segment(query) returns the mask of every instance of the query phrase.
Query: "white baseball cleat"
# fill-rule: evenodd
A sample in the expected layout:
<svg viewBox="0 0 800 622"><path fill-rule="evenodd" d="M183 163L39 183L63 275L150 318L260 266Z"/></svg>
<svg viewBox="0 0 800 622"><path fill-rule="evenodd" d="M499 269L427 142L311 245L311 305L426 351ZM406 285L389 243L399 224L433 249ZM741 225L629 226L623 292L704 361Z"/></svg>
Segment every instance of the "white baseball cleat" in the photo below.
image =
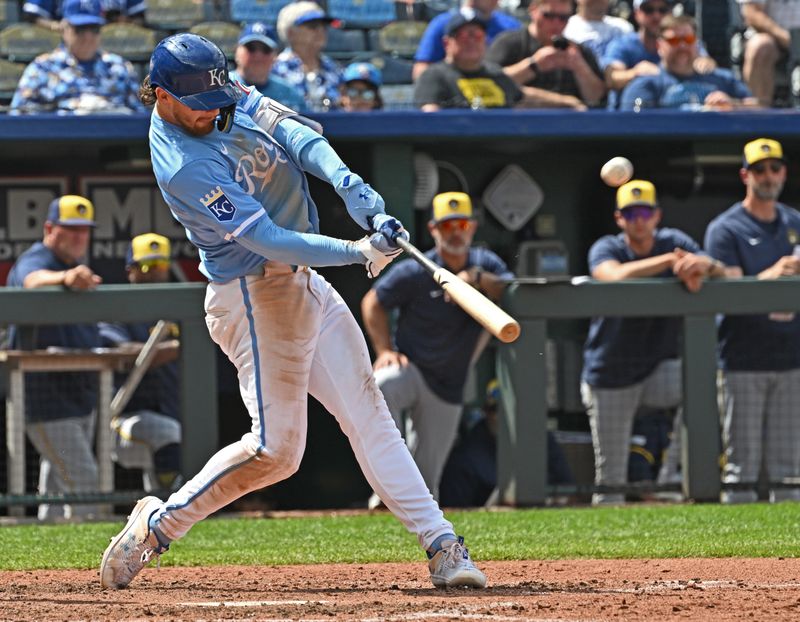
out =
<svg viewBox="0 0 800 622"><path fill-rule="evenodd" d="M110 543L104 553L100 567L100 576L101 586L105 588L125 588L152 558L166 551L168 547L161 546L149 526L149 519L162 505L161 500L153 496L148 496L138 501L130 515L124 528Z"/></svg>
<svg viewBox="0 0 800 622"><path fill-rule="evenodd" d="M463 545L464 539L460 535L456 541L446 541L429 562L431 577L434 586L441 588L463 586L468 587L485 588L487 580L485 574L475 566L469 556L468 549Z"/></svg>

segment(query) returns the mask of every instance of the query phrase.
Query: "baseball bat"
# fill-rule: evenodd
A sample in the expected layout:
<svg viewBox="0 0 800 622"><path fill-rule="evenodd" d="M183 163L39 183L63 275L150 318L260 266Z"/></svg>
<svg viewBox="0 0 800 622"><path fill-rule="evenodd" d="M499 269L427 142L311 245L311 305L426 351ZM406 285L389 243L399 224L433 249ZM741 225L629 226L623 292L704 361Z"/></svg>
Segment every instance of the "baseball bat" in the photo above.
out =
<svg viewBox="0 0 800 622"><path fill-rule="evenodd" d="M516 340L520 334L520 326L518 322L493 302L465 281L446 269L433 262L411 243L399 237L394 240L399 247L420 264L430 273L434 280L449 296L458 305L492 334L504 343L510 343Z"/></svg>

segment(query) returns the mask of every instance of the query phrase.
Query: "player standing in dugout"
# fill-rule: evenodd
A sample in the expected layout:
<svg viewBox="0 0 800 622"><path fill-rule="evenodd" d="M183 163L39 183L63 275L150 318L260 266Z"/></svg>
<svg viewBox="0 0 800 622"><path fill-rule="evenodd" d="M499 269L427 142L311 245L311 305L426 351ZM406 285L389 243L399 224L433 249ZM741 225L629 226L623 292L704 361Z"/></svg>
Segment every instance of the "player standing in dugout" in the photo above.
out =
<svg viewBox="0 0 800 622"><path fill-rule="evenodd" d="M101 584L105 587L125 588L150 560L166 551L170 543L185 535L193 525L243 495L285 479L297 470L304 452L307 421L307 394L312 394L332 413L346 434L368 482L427 552L432 582L437 586L485 586L486 579L433 499L403 441L373 377L364 336L341 296L309 266L364 264L372 279L400 253L394 236L408 237L400 222L384 213L384 199L345 165L323 137L294 112L228 79L226 58L217 46L199 35L184 33L165 38L155 49L140 94L144 104L154 104L149 135L154 173L166 202L200 252L201 270L209 280L205 304L208 331L237 368L242 396L252 420L251 432L216 453L198 474L163 502L152 495L138 501L123 530L109 543L100 566ZM351 217L365 230L374 232L355 242L320 235L317 209L311 198L305 172L329 182L344 201Z"/></svg>

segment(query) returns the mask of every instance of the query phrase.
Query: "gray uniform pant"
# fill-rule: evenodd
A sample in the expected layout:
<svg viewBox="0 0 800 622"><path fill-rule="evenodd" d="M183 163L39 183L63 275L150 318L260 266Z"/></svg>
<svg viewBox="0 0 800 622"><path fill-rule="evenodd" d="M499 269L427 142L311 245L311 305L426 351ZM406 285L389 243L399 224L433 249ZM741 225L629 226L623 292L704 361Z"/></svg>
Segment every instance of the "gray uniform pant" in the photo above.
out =
<svg viewBox="0 0 800 622"><path fill-rule="evenodd" d="M800 476L800 369L772 372L731 371L720 374L720 390L724 453L723 482L752 484L753 490L724 490L721 499L725 503L749 502L757 499L756 485L763 458L766 467L768 482L779 482L785 478L796 478ZM800 488L776 488L770 491L770 499L774 501L788 499L800 500Z"/></svg>
<svg viewBox="0 0 800 622"><path fill-rule="evenodd" d="M131 469L137 468L142 470L144 491L150 492L159 488L152 456L160 449L168 445L181 442L181 423L171 417L149 410L142 410L123 414L117 417L111 423L114 434L114 445L112 459L125 468Z"/></svg>
<svg viewBox="0 0 800 622"><path fill-rule="evenodd" d="M40 456L39 494L51 494L89 492L96 493L99 489L98 468L92 445L96 419L96 412L88 416L68 418L36 423L27 423L26 428L28 437ZM41 504L38 509L38 519L43 520L93 515L97 515L97 506L84 504L68 505Z"/></svg>
<svg viewBox="0 0 800 622"><path fill-rule="evenodd" d="M584 382L581 388L583 402L588 412L593 442L595 462L595 485L618 486L627 484L627 472L633 422L636 412L641 405L656 408L677 408L682 400L681 364L679 359L663 360L642 382L620 388L609 389L593 387ZM592 500L594 504L625 502L623 493L595 493ZM675 451L671 446L669 451Z"/></svg>
<svg viewBox="0 0 800 622"><path fill-rule="evenodd" d="M390 412L407 443L414 459L426 484L434 497L438 499L439 482L447 459L455 441L463 405L447 402L438 397L428 386L419 369L411 362L405 367L394 366L380 369L375 372L375 379L383 394ZM410 423L410 430L406 430L406 423ZM408 421L404 421L404 414L408 416Z"/></svg>

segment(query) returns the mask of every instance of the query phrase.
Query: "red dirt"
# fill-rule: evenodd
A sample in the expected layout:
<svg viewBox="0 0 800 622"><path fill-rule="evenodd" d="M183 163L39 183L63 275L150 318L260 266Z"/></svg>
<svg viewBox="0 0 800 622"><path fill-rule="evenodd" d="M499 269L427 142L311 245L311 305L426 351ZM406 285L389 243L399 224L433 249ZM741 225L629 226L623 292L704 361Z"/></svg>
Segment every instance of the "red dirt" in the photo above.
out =
<svg viewBox="0 0 800 622"><path fill-rule="evenodd" d="M100 590L96 571L25 571L0 573L0 620L216 620L220 619L293 620L446 620L463 618L481 620L645 620L651 622L672 618L715 621L734 620L800 620L800 559L674 559L666 560L596 560L489 562L478 564L488 573L490 584L486 590L437 590L430 585L425 564L335 565L269 567L146 568L127 591Z"/></svg>

